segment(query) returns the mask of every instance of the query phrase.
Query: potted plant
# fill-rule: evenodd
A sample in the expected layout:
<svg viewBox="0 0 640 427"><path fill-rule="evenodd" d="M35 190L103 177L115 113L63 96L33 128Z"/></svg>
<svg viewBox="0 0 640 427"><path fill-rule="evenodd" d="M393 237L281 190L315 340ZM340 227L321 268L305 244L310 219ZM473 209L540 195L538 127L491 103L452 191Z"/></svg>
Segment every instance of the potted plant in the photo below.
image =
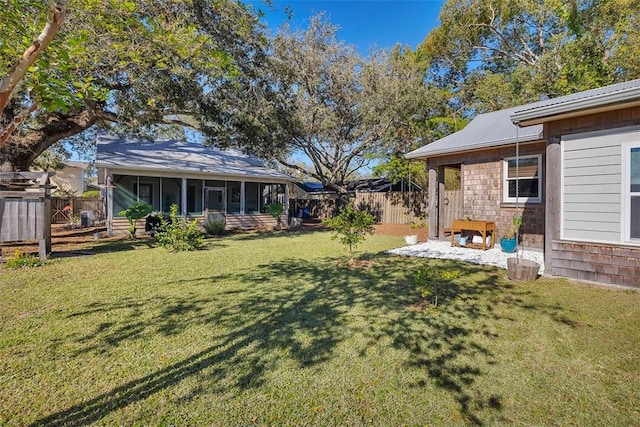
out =
<svg viewBox="0 0 640 427"><path fill-rule="evenodd" d="M522 216L517 213L512 217L512 226L504 232L502 234L500 241L500 245L503 252L507 253L511 253L515 252L517 247L517 243L518 231L522 224Z"/></svg>
<svg viewBox="0 0 640 427"><path fill-rule="evenodd" d="M419 237L418 230L423 229L428 227L427 217L423 216L414 218L409 224L409 226L412 230L416 230L416 234L410 234L405 236L405 242L409 245L413 245L418 243ZM425 238L426 241L426 235Z"/></svg>

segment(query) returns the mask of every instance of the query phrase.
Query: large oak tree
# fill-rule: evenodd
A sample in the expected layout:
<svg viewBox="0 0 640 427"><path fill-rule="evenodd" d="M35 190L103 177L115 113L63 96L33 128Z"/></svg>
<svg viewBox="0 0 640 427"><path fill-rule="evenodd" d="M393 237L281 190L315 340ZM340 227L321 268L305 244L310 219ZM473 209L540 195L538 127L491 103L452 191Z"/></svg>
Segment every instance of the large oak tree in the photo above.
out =
<svg viewBox="0 0 640 427"><path fill-rule="evenodd" d="M67 15L56 36L37 62L32 65L16 87L0 118L0 128L4 131L20 120L20 125L0 146L0 170L27 169L42 152L62 140L81 142L87 131L95 126L114 126L124 132L146 136L172 125L198 126L204 97L221 86L258 72L265 57L266 41L256 16L242 4L229 0L69 0L65 3ZM33 0L13 0L5 3L0 28L0 64L5 70L11 67L29 47L45 23L47 15L44 2Z"/></svg>
<svg viewBox="0 0 640 427"><path fill-rule="evenodd" d="M279 164L320 182L327 188L341 194L346 194L346 183L361 168L370 163L372 157L399 150L397 145L410 143L416 135L412 128L422 127L442 104L437 91L425 83L423 71L404 62L402 50L375 52L364 58L354 48L338 40L336 34L337 28L319 14L312 18L307 30L295 30L285 27L275 37L272 44L268 76L263 75L264 80L245 80L243 85L230 84L223 90L211 93L213 106L231 101L234 107L220 110L209 108L209 123L213 128L206 133L219 136L218 145L232 144L243 147L275 161ZM305 159L307 166L301 164L300 159Z"/></svg>

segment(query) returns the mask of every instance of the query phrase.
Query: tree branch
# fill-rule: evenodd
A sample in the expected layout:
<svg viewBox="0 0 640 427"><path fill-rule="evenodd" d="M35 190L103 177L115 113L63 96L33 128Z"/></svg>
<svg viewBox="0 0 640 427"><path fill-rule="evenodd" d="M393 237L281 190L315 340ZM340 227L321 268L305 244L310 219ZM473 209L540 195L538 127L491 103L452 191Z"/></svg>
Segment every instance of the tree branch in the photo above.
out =
<svg viewBox="0 0 640 427"><path fill-rule="evenodd" d="M8 103L12 93L18 84L24 77L31 66L38 60L58 31L65 17L66 13L63 8L50 4L46 25L41 33L24 52L22 56L9 70L6 75L0 82L0 114L4 111Z"/></svg>

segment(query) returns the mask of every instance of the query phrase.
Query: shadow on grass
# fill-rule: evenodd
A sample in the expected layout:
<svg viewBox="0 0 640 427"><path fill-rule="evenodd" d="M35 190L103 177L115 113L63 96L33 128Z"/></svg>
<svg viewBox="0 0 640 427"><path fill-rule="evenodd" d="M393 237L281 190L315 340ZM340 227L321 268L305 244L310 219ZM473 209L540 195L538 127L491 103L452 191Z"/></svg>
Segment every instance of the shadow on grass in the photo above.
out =
<svg viewBox="0 0 640 427"><path fill-rule="evenodd" d="M287 238L298 237L302 235L308 235L330 231L328 228L322 226L304 227L301 228L293 229L284 229L280 231L259 231L253 232L239 231L236 233L232 233L235 240L244 241L252 241L269 239L274 238Z"/></svg>
<svg viewBox="0 0 640 427"><path fill-rule="evenodd" d="M417 372L413 387L424 387L432 383L449 393L459 404L461 413L469 424L483 424L478 412L489 409L500 412L502 396L488 395L475 384L486 366L495 362L491 349L485 343L498 338L487 325L492 320L503 318L492 308L497 304L505 303L528 306L523 291L503 281L501 270L448 261L410 260L379 255L367 258L369 268L351 268L337 264L335 259L304 260L290 259L264 265L226 277L243 284L242 290L213 288L207 296L187 294L176 297L156 297L141 301L126 297L112 303L94 303L69 316L81 318L105 312L118 321L99 323L91 334L75 338L81 348L75 356L90 352L107 352L127 340L152 337L158 334L169 336L178 334L191 326L214 325L224 332L212 337L210 346L186 358L143 377L131 380L107 392L36 421L31 425L83 425L97 421L109 414L195 376L206 379L216 391L225 392L234 387L241 389L259 387L265 383L265 375L284 358L291 358L302 368L320 365L334 355L337 344L354 334L364 334L369 348L390 339L393 347L407 351L406 365ZM423 312L409 309L420 298L413 281L413 269L426 261L460 270L466 279L450 283L447 290L448 304L437 310ZM180 284L216 283L220 276L196 278ZM353 322L353 308L367 317L366 326ZM530 307L545 310L553 316L554 307ZM364 358L368 348L362 348L361 353ZM191 394L196 395L202 391L195 389Z"/></svg>

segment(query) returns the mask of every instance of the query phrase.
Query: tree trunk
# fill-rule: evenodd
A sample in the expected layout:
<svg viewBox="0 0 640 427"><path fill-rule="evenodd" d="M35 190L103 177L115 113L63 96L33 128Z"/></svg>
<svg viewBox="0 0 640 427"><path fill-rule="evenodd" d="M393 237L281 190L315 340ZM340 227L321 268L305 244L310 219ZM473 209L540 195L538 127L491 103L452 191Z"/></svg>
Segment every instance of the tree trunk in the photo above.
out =
<svg viewBox="0 0 640 427"><path fill-rule="evenodd" d="M37 130L27 132L23 134L18 133L10 136L4 145L0 146L0 171L5 172L27 170L36 158L52 145L61 140L78 134L88 129L99 121L113 119L100 108L88 109L75 116L69 116L53 115L49 117L48 124Z"/></svg>

